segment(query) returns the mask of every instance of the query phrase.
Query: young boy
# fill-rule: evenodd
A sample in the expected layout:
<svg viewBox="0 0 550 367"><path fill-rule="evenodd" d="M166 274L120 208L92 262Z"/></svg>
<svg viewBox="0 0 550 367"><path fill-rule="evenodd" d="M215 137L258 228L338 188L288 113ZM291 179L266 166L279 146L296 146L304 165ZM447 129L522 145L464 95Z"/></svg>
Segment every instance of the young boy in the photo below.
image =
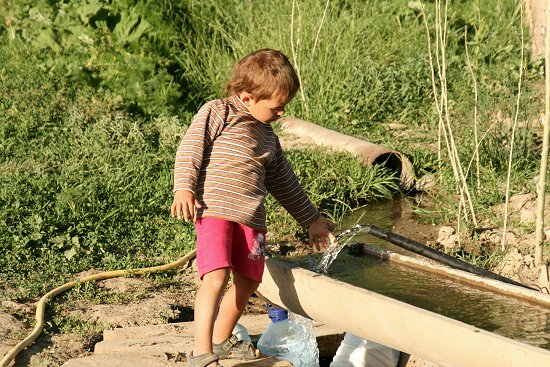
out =
<svg viewBox="0 0 550 367"><path fill-rule="evenodd" d="M287 57L279 51L263 48L238 61L226 86L227 98L207 102L196 114L177 150L174 174L174 199L171 208L172 217L195 222L197 241L197 262L201 284L196 296L194 312L194 347L188 361L190 367L219 366L218 360L222 358L255 359L259 354L250 343L238 341L232 332L250 297L260 284L263 275L266 222L264 199L269 191L300 224L309 229L310 243L319 250L321 245L328 247L333 223L320 214L307 197L300 185L281 148L279 141L270 124L283 115L286 105L295 95L299 87L299 80ZM228 283L230 272L233 272L233 284L219 302Z"/></svg>

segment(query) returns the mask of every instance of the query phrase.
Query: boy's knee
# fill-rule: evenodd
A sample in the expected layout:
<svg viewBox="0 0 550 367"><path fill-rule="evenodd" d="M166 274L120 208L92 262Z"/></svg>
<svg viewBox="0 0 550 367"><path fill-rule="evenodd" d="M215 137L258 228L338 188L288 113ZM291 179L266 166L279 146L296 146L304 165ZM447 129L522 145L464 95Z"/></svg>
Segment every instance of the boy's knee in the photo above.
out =
<svg viewBox="0 0 550 367"><path fill-rule="evenodd" d="M218 269L211 272L204 274L202 281L202 284L209 287L219 289L225 288L229 280L229 269Z"/></svg>
<svg viewBox="0 0 550 367"><path fill-rule="evenodd" d="M256 281L237 273L235 273L234 278L234 282L236 287L246 292L251 294L256 291L260 284L260 283Z"/></svg>

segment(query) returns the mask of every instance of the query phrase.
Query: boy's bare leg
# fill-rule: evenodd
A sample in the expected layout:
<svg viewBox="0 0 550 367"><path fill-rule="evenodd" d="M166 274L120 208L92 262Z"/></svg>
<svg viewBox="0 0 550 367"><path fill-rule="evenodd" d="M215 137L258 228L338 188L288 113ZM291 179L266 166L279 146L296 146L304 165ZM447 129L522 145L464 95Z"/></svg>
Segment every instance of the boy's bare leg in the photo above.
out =
<svg viewBox="0 0 550 367"><path fill-rule="evenodd" d="M218 344L223 342L231 336L233 329L243 312L247 304L250 297L258 287L259 283L249 278L244 277L238 273L234 273L234 279L233 284L228 290L224 296L220 305L218 317L215 323L213 333L213 342Z"/></svg>
<svg viewBox="0 0 550 367"><path fill-rule="evenodd" d="M194 310L194 341L193 356L198 356L207 353L213 353L212 346L212 333L218 310L218 306L220 298L228 283L230 272L229 267L215 270L204 275L199 289L196 295ZM217 364L213 363L210 365L214 366Z"/></svg>

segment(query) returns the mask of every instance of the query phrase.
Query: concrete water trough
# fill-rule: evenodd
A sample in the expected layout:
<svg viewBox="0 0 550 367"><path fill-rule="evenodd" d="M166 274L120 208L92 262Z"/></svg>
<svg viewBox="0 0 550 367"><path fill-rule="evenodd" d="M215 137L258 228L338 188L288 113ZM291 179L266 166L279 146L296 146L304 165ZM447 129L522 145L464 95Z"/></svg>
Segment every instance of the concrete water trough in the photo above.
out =
<svg viewBox="0 0 550 367"><path fill-rule="evenodd" d="M514 366L537 367L550 366L550 350L521 342L404 302L313 272L293 263L274 259L267 259L263 280L258 290L259 295L272 303L338 330L343 330L425 360L451 367L467 367L471 366L488 367L510 367ZM550 296L527 288L476 275L418 258L397 254L387 250L363 244L363 251L381 260L420 270L441 277L472 286L487 292L495 292L506 297L513 297L550 310Z"/></svg>

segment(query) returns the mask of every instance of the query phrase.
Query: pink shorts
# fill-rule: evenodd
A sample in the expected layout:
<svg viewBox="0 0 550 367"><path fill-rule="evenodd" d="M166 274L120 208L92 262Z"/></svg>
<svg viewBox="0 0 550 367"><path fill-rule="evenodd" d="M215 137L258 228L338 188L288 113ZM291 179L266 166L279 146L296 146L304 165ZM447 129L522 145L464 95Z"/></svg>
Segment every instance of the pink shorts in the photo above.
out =
<svg viewBox="0 0 550 367"><path fill-rule="evenodd" d="M209 217L198 219L195 223L197 242L197 251L196 256L200 279L207 273L220 268L231 268L231 270L255 281L260 283L263 275L265 259L265 231L259 231L239 223L217 218Z"/></svg>

